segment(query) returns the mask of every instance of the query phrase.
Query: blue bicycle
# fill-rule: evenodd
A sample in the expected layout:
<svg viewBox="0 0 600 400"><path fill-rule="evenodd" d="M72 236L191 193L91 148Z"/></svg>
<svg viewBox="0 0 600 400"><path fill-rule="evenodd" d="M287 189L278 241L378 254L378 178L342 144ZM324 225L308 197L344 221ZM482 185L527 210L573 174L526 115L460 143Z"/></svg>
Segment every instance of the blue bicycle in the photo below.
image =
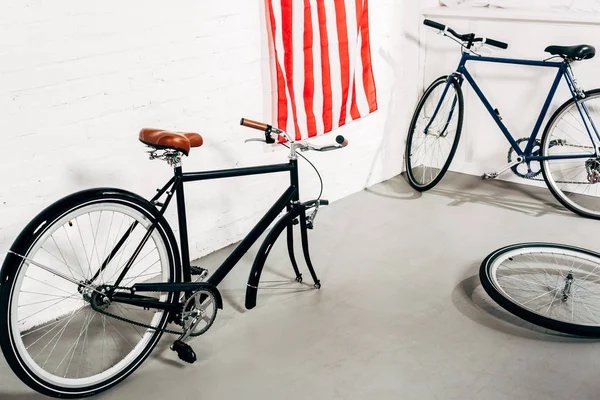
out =
<svg viewBox="0 0 600 400"><path fill-rule="evenodd" d="M474 33L460 34L445 25L425 19L423 24L436 29L462 46L462 56L455 73L437 79L426 89L415 110L408 133L405 158L408 181L415 190L424 191L431 189L441 180L449 167L457 148L460 137L464 112L464 105L461 87L465 79L473 89L510 144L507 165L498 171L484 174L482 179L492 179L509 169L519 177L541 181L540 174L551 192L566 208L584 217L600 219L600 136L593 117L600 113L600 89L584 91L575 78L571 66L573 62L592 58L595 54L594 47L587 45L565 46L549 46L544 50L552 55L547 60L528 60L482 56L477 53L477 47L488 45L504 49L509 48L506 43L487 38L477 37ZM503 123L499 112L491 105L467 69L467 61L486 62L556 68L557 73L533 130L528 138L515 139ZM564 78L572 97L558 108L550 118L540 140L537 136L560 82Z"/></svg>

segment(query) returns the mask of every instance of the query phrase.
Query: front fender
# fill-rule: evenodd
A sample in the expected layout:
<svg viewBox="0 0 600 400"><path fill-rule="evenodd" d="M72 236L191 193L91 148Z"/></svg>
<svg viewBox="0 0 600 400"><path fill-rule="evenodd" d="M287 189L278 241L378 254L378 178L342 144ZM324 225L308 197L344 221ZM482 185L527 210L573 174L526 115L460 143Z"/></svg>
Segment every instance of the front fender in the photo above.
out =
<svg viewBox="0 0 600 400"><path fill-rule="evenodd" d="M258 287L262 271L267 258L274 244L282 232L299 214L298 208L288 212L278 221L267 235L260 248L252 266L247 286L246 295L245 306L248 310L253 309L256 305Z"/></svg>

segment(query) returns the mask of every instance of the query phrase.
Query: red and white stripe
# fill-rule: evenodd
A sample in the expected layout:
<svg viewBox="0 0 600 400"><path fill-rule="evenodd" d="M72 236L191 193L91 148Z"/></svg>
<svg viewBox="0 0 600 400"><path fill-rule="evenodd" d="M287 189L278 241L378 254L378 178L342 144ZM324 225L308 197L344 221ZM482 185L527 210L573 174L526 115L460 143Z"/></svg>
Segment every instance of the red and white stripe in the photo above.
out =
<svg viewBox="0 0 600 400"><path fill-rule="evenodd" d="M368 0L267 0L270 34L273 45L275 69L275 119L277 127L295 135L297 140L328 132L358 118L369 114L377 109L376 91L371 62L368 13Z"/></svg>

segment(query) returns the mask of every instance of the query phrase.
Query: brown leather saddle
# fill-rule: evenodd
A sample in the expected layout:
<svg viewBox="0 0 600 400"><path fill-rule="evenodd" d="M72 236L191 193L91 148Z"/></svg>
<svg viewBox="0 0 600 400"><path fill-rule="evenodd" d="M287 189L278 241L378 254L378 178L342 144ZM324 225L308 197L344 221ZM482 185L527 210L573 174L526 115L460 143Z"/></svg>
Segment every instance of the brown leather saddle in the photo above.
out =
<svg viewBox="0 0 600 400"><path fill-rule="evenodd" d="M139 134L139 140L149 146L159 149L171 149L180 151L187 156L193 147L200 147L203 143L203 139L201 135L197 133L191 133L175 132L153 128L143 128Z"/></svg>

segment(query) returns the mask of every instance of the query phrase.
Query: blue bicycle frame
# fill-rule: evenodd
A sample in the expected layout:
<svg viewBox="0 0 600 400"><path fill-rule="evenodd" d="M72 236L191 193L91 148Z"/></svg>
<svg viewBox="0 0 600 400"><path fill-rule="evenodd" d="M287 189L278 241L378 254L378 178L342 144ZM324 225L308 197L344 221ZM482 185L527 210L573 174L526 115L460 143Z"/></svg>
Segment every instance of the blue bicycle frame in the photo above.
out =
<svg viewBox="0 0 600 400"><path fill-rule="evenodd" d="M558 159L590 158L591 153L583 154L554 155L540 156L538 151L532 152L541 125L547 113L558 86L563 76L567 83L594 149L594 155L598 155L598 147L596 143L600 143L600 136L585 104L579 100L584 98L577 93L576 86L568 62L554 62L530 60L490 57L474 55L464 50L456 72L450 75L438 104L431 118L424 131L426 134L435 119L451 84L454 78L462 87L463 77L467 80L516 153L525 162ZM485 96L467 69L466 64L468 60L495 63L558 68L557 74L524 151L521 149L495 110ZM452 117L457 101L455 96L444 130L446 129ZM592 129L596 139L596 142L592 134Z"/></svg>

